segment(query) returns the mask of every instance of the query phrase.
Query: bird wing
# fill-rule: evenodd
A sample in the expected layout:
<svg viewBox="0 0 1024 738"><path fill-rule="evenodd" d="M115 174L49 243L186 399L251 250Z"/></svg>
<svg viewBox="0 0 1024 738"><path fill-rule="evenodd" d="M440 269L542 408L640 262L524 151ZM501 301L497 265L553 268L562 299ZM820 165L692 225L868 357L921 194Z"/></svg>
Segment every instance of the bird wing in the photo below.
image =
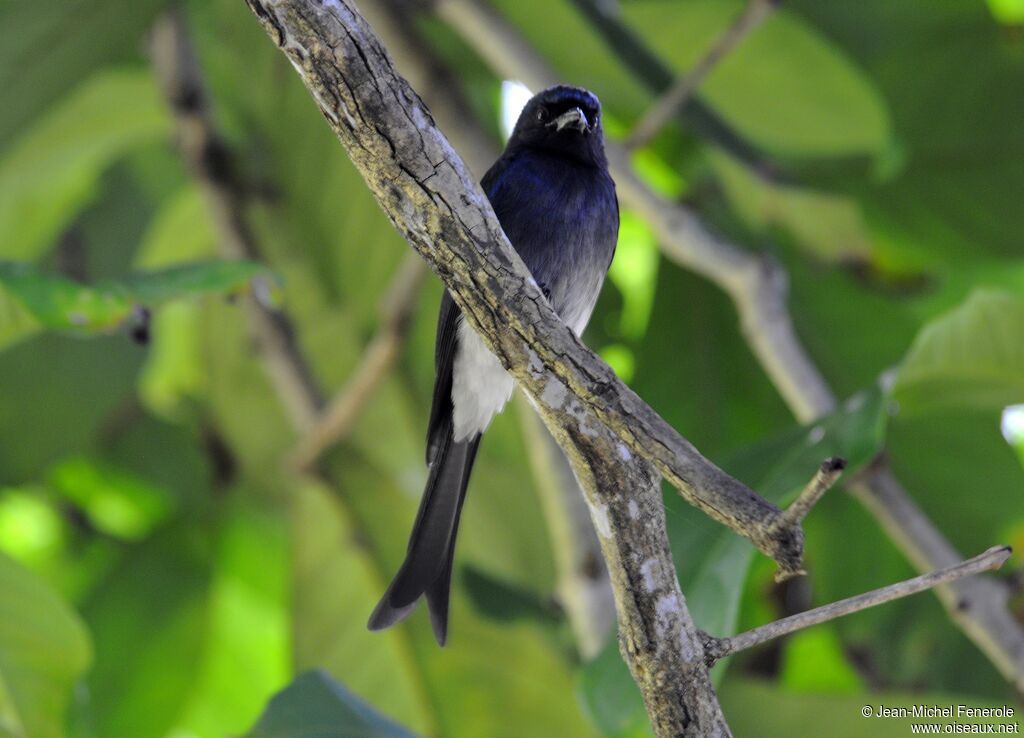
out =
<svg viewBox="0 0 1024 738"><path fill-rule="evenodd" d="M426 461L428 466L432 465L452 421L452 386L453 370L457 349L457 327L463 315L446 289L441 301L435 345L435 381L427 437ZM481 185L488 198L492 199L500 188L500 180L514 157L503 155L494 163L481 180Z"/></svg>
<svg viewBox="0 0 1024 738"><path fill-rule="evenodd" d="M427 437L426 462L429 467L433 464L452 422L452 388L453 370L457 346L457 330L458 322L461 318L461 312L446 289L442 298L438 322L435 352L435 381Z"/></svg>

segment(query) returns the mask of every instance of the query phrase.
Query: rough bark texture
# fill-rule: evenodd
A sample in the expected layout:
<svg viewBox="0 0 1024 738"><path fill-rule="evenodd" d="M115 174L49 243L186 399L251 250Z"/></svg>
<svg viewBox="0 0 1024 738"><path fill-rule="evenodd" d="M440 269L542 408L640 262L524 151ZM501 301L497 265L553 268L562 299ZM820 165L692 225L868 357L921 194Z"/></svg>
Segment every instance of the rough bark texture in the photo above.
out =
<svg viewBox="0 0 1024 738"><path fill-rule="evenodd" d="M614 595L600 542L592 522L589 506L564 453L548 432L542 421L522 400L517 408L536 489L544 514L557 575L556 596L572 627L579 654L585 662L595 658L604 646L615 622Z"/></svg>
<svg viewBox="0 0 1024 738"><path fill-rule="evenodd" d="M667 545L658 471L663 471L695 504L753 539L788 572L799 570L802 536L799 529L779 528L780 511L707 461L636 396L559 321L506 240L487 201L414 92L396 72L376 36L350 4L341 0L246 0L271 35L293 63L393 224L443 279L466 316L524 388L567 455L586 495L615 590L622 651L642 692L658 736L729 735L704 664L703 648L681 593Z"/></svg>

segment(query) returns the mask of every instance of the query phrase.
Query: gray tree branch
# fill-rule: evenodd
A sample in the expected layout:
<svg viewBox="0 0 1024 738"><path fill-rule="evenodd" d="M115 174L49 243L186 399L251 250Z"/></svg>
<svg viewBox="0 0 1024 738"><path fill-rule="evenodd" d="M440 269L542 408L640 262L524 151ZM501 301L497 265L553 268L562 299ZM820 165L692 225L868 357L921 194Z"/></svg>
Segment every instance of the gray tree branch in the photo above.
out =
<svg viewBox="0 0 1024 738"><path fill-rule="evenodd" d="M738 313L746 341L798 421L808 423L833 412L838 405L834 393L796 335L787 304L788 276L772 258L746 251L709 230L689 208L668 201L651 190L634 173L626 150L609 142L609 160L621 201L652 227L667 258L713 282L729 295ZM1009 591L1004 583L987 578L974 577L938 587L937 594L951 617L1009 681L1024 693L1024 628L1008 609ZM922 572L948 567L963 558L912 499L883 461L862 475L849 489L870 512L905 556ZM536 90L559 81L552 70L503 18L477 0L438 0L434 8L501 77L519 79Z"/></svg>
<svg viewBox="0 0 1024 738"><path fill-rule="evenodd" d="M1008 546L996 546L973 558L940 570L880 588L790 616L730 637L721 638L705 635L705 659L711 664L737 652L750 648L791 633L897 599L905 597L983 572L1000 568L1012 553Z"/></svg>

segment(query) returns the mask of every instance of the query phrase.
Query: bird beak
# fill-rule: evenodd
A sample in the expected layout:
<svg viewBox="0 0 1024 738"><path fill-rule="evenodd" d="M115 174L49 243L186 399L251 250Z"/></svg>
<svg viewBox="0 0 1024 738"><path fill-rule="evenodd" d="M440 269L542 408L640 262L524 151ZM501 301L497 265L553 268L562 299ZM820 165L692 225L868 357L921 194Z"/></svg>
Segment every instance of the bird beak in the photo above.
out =
<svg viewBox="0 0 1024 738"><path fill-rule="evenodd" d="M561 131L566 128L572 128L581 133L589 129L589 124L585 115L579 107L574 107L555 119L550 125L555 126L556 131Z"/></svg>

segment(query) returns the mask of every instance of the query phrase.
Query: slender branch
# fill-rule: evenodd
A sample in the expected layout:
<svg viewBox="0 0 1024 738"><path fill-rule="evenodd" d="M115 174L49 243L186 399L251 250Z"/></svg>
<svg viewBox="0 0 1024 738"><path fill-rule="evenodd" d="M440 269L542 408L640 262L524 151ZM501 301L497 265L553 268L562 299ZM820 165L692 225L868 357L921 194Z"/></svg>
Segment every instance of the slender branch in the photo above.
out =
<svg viewBox="0 0 1024 738"><path fill-rule="evenodd" d="M772 258L747 252L707 229L689 209L659 197L634 174L626 150L609 142L607 149L620 200L654 229L666 258L710 280L728 294L737 309L745 338L777 390L800 422L809 423L836 410L837 399L797 336L787 307L788 276ZM1009 594L1005 585L994 580L970 579L939 587L937 592L948 613L1008 680L1024 693L1024 629L1007 607ZM849 488L920 572L948 566L962 559L882 462ZM439 0L437 11L501 76L520 79L536 90L554 83L558 78L505 20L475 0ZM590 0L576 0L577 5L591 6Z"/></svg>
<svg viewBox="0 0 1024 738"><path fill-rule="evenodd" d="M596 656L604 645L615 618L614 596L610 584L609 575L584 495L565 456L528 403L518 402L517 412L536 488L547 524L557 576L556 591L558 600L566 614L574 634L580 656L586 661Z"/></svg>
<svg viewBox="0 0 1024 738"><path fill-rule="evenodd" d="M656 95L664 94L677 79L677 73L649 48L644 38L623 22L616 3L599 0L570 0L583 17L603 39L608 53L632 73L638 83ZM685 129L704 141L743 162L758 176L778 178L782 163L774 159L745 137L711 107L703 102L699 94L690 94L689 99L677 109L678 118Z"/></svg>
<svg viewBox="0 0 1024 738"><path fill-rule="evenodd" d="M402 262L385 296L379 329L364 351L361 360L344 385L300 440L289 456L287 464L297 471L309 470L326 450L344 441L352 431L363 410L398 358L406 340L409 326L419 293L419 286L426 271L422 260L411 254Z"/></svg>
<svg viewBox="0 0 1024 738"><path fill-rule="evenodd" d="M159 18L154 26L150 47L152 63L174 117L179 150L188 169L203 191L218 234L218 244L224 258L262 261L262 250L245 216L246 199L236 178L231 154L215 126L197 60L180 13L171 10ZM323 404L323 396L310 368L299 348L291 322L284 312L271 309L255 299L244 302L249 329L259 348L265 369L294 428L302 433L312 427Z"/></svg>
<svg viewBox="0 0 1024 738"><path fill-rule="evenodd" d="M668 121L679 113L702 82L718 63L739 45L772 13L781 0L748 0L746 7L739 17L733 22L689 72L680 78L658 98L648 111L636 125L624 144L628 148L638 148L649 142Z"/></svg>
<svg viewBox="0 0 1024 738"><path fill-rule="evenodd" d="M949 567L793 615L730 637L720 638L705 635L705 657L709 666L726 657L796 631L888 602L905 597L983 572L1001 568L1013 551L1007 546L996 546L975 557Z"/></svg>
<svg viewBox="0 0 1024 738"><path fill-rule="evenodd" d="M785 512L782 518L792 525L798 525L840 477L847 464L845 458L833 457L824 461L816 474Z"/></svg>

